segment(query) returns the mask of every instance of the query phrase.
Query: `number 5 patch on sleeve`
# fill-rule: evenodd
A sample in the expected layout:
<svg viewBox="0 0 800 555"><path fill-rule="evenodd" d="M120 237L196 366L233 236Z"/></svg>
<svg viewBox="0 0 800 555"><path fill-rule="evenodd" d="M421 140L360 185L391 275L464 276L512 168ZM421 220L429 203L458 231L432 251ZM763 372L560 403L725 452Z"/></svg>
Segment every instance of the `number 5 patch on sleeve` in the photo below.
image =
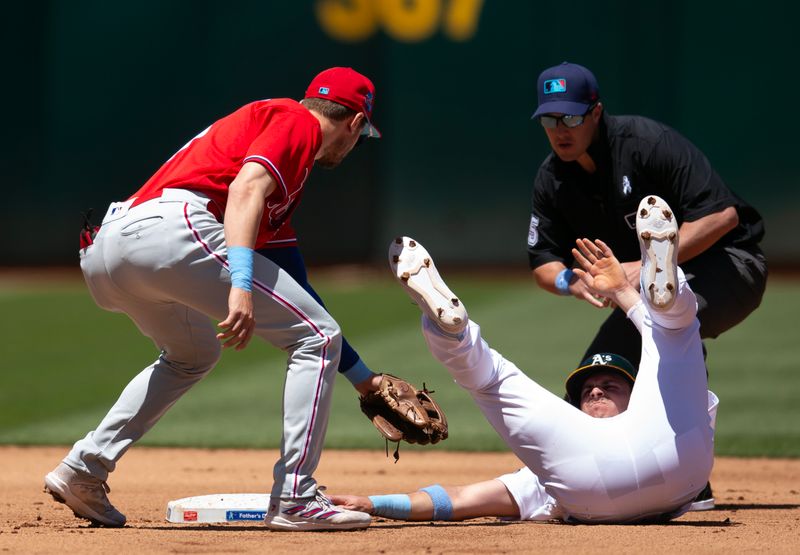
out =
<svg viewBox="0 0 800 555"><path fill-rule="evenodd" d="M528 246L533 247L537 244L539 236L538 231L539 220L536 216L532 214L531 217L528 236Z"/></svg>

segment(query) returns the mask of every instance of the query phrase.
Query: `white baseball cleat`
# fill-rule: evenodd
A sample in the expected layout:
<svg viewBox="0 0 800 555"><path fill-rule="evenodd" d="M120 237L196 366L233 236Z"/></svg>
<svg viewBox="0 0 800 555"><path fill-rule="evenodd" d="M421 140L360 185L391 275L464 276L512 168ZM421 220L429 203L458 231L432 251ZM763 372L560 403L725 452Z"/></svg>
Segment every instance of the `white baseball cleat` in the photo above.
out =
<svg viewBox="0 0 800 555"><path fill-rule="evenodd" d="M703 490L698 495L690 506L689 510L694 512L711 510L715 509L715 501L711 487L709 482Z"/></svg>
<svg viewBox="0 0 800 555"><path fill-rule="evenodd" d="M320 488L314 497L295 499L283 499L271 501L264 523L269 529L280 531L325 531L365 529L371 524L371 516L367 513L349 510L333 505Z"/></svg>
<svg viewBox="0 0 800 555"><path fill-rule="evenodd" d="M658 310L667 310L674 302L677 294L678 280L677 274L678 234L678 226L675 216L667 203L662 199L654 195L649 195L640 202L637 215L636 230L640 245L642 257L641 280L642 295L647 295L650 306Z"/></svg>
<svg viewBox="0 0 800 555"><path fill-rule="evenodd" d="M407 293L429 318L441 329L450 334L458 335L466 328L468 321L466 309L456 296L446 285L437 271L430 255L422 245L408 237L397 237L390 246L388 252L390 268Z"/></svg>
<svg viewBox="0 0 800 555"><path fill-rule="evenodd" d="M77 517L87 519L98 525L110 527L123 527L126 522L126 517L111 504L106 494L110 489L105 482L88 474L75 470L62 462L51 472L45 476L45 492L50 494L55 500L68 506Z"/></svg>

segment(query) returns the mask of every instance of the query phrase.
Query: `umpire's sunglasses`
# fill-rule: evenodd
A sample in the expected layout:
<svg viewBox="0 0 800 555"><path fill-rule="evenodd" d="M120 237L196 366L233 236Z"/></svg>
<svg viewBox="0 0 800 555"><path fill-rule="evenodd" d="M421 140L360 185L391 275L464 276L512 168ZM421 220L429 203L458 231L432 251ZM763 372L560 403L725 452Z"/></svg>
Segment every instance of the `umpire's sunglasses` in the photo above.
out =
<svg viewBox="0 0 800 555"><path fill-rule="evenodd" d="M580 115L574 115L566 114L561 116L543 115L539 117L542 127L549 129L553 129L557 128L559 120L566 128L576 128L584 123L586 115L590 113L598 103L595 103L590 105L586 112Z"/></svg>

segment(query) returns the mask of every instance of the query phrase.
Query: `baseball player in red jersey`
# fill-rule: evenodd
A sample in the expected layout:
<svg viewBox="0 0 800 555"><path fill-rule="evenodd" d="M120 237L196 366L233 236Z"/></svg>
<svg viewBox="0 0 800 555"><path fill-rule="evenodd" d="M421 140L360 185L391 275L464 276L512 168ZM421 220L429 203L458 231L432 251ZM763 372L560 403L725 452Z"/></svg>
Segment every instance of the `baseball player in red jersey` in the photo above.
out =
<svg viewBox="0 0 800 555"><path fill-rule="evenodd" d="M106 479L122 455L187 391L215 366L223 346L243 350L254 334L288 352L288 366L283 398L283 433L280 458L273 468L274 481L266 524L273 529L307 530L367 528L371 520L368 514L336 508L319 490L313 477L323 444L342 341L339 326L315 298L273 262L253 251L276 239L292 239L291 230L282 230L298 203L314 163L331 168L337 166L363 137L381 136L370 120L375 90L371 80L349 68L330 68L314 78L303 100L276 99L253 102L210 125L171 157L128 201L112 203L92 243L81 250L81 267L94 300L104 309L128 314L144 334L152 338L161 354L130 382L98 427L76 443L68 455L45 479L46 490L80 516L106 526L123 526L126 518L108 501ZM373 381L368 379L359 386L367 389ZM220 324L217 332L209 317Z"/></svg>

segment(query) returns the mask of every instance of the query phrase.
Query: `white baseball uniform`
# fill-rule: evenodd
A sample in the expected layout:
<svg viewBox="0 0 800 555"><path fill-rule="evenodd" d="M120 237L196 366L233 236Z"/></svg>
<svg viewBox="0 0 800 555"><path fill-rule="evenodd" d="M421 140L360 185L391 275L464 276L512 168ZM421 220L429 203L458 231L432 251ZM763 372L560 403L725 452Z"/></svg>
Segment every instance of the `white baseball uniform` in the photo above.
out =
<svg viewBox="0 0 800 555"><path fill-rule="evenodd" d="M143 436L184 393L214 367L222 349L210 317L219 322L227 318L230 283L222 217L227 199L227 188L245 162L262 163L279 185L267 199L255 247L263 247L273 239L296 206L322 140L319 124L314 116L292 99L253 102L210 126L176 154L128 201L112 204L92 245L81 251L81 267L95 302L105 309L128 314L143 333L153 339L161 355L132 380L97 428L75 444L64 463L104 480L131 444ZM284 423L280 458L274 467L272 497L314 497L317 487L312 475L318 463L328 420L333 383L340 355L341 341L340 328L319 303L278 266L256 253L253 264L254 334L288 352L288 365L282 402Z"/></svg>
<svg viewBox="0 0 800 555"><path fill-rule="evenodd" d="M423 316L423 331L431 352L448 370L459 385L469 391L488 420L532 474L500 478L521 506L522 518L542 519L555 518L594 523L668 519L681 515L707 483L713 464L713 430L717 399L709 394L696 313L696 298L679 269L679 291L674 306L663 312L652 310L644 299L627 313L642 335L642 357L627 411L610 418L593 418L546 390L494 350L481 338L479 326L473 321L458 339L443 333L435 324Z"/></svg>

